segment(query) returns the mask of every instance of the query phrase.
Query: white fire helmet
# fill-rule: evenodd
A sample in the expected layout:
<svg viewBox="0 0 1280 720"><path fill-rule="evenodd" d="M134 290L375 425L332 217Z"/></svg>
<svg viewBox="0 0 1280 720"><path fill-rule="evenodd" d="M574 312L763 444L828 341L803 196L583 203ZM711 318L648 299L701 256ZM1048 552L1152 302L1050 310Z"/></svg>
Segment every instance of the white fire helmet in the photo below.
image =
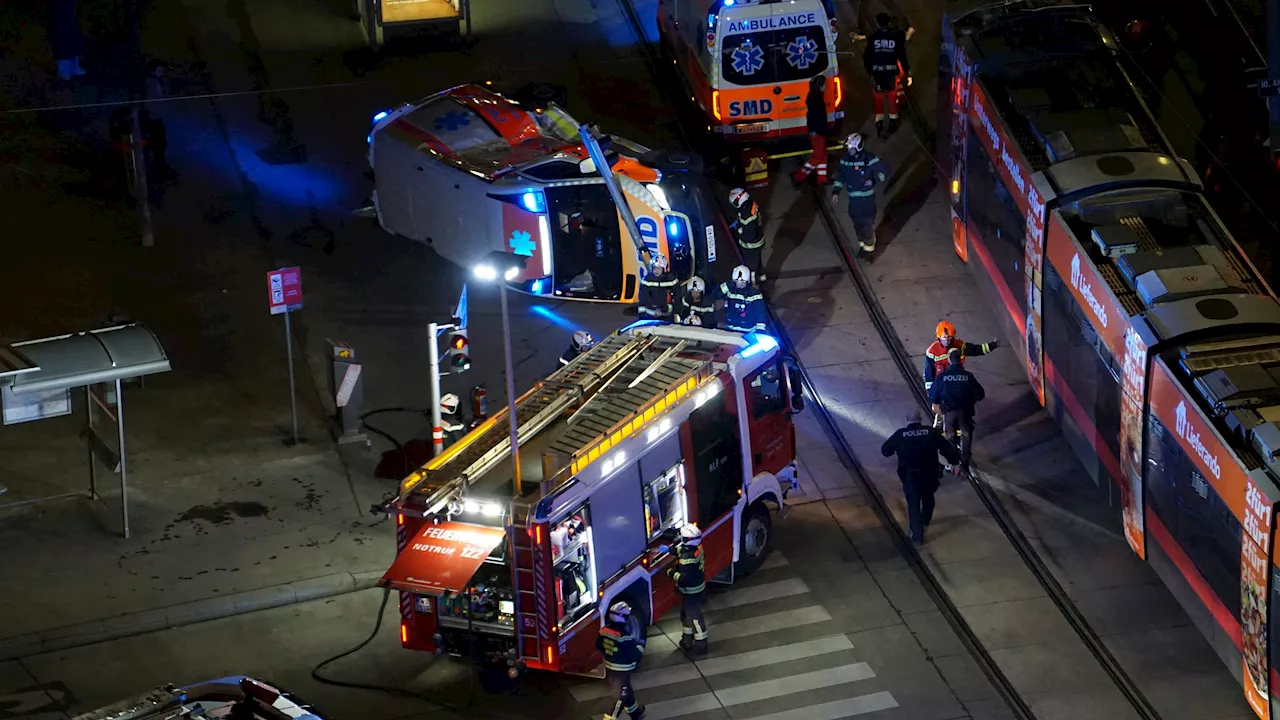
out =
<svg viewBox="0 0 1280 720"><path fill-rule="evenodd" d="M619 623L627 623L632 613L632 608L626 601L618 601L609 608L609 621Z"/></svg>
<svg viewBox="0 0 1280 720"><path fill-rule="evenodd" d="M662 253L656 253L652 255L651 263L654 273L661 273L666 271L669 267L669 262L666 256Z"/></svg>
<svg viewBox="0 0 1280 720"><path fill-rule="evenodd" d="M690 315L685 319L684 324L692 326L702 326L702 321L698 315Z"/></svg>
<svg viewBox="0 0 1280 720"><path fill-rule="evenodd" d="M735 283L740 287L745 287L745 285L749 283L751 274L749 268L745 265L739 265L732 270L731 277L734 283Z"/></svg>
<svg viewBox="0 0 1280 720"><path fill-rule="evenodd" d="M459 397L454 393L448 393L441 397L440 402L440 406L441 412L447 415L451 415L455 413L459 407L460 401Z"/></svg>
<svg viewBox="0 0 1280 720"><path fill-rule="evenodd" d="M689 291L701 294L701 293L705 292L706 287L705 282L700 276L694 276L689 279L687 287Z"/></svg>
<svg viewBox="0 0 1280 720"><path fill-rule="evenodd" d="M594 340L592 335L588 332L584 330L579 330L574 333L573 338L574 347L580 352L584 352L589 349L594 345Z"/></svg>
<svg viewBox="0 0 1280 720"><path fill-rule="evenodd" d="M697 546L700 542L702 538L702 534L696 525L690 523L683 526L680 530L681 539L684 544L692 546Z"/></svg>
<svg viewBox="0 0 1280 720"><path fill-rule="evenodd" d="M749 201L749 195L745 189L741 188L735 188L729 192L729 201L735 208L739 208Z"/></svg>
<svg viewBox="0 0 1280 720"><path fill-rule="evenodd" d="M863 136L859 133L856 132L849 135L846 140L845 145L847 152L852 153L860 151L863 149Z"/></svg>

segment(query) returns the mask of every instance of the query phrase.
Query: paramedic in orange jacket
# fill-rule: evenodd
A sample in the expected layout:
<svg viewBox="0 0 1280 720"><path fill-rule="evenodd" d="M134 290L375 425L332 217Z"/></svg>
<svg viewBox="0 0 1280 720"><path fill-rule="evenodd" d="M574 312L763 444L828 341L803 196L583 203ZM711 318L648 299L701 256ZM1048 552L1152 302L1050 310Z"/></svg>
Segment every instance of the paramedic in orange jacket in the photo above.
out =
<svg viewBox="0 0 1280 720"><path fill-rule="evenodd" d="M962 354L961 359L962 366L965 357L984 355L1000 346L997 340L981 344L970 344L956 337L956 328L950 321L942 321L937 326L935 332L937 339L926 351L923 374L925 389L930 389L936 376L946 370L949 365L948 354L951 349L960 349Z"/></svg>

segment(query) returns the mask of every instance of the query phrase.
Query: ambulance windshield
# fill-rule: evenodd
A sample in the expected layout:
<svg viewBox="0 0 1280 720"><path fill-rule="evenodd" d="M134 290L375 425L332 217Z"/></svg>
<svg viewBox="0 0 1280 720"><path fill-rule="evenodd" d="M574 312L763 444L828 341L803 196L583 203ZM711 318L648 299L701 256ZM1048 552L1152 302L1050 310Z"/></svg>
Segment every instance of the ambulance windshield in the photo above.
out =
<svg viewBox="0 0 1280 720"><path fill-rule="evenodd" d="M729 32L723 37L721 69L724 81L735 85L746 86L803 81L826 71L829 63L824 13L814 11L758 18L735 20L728 22ZM792 22L813 24L791 25Z"/></svg>

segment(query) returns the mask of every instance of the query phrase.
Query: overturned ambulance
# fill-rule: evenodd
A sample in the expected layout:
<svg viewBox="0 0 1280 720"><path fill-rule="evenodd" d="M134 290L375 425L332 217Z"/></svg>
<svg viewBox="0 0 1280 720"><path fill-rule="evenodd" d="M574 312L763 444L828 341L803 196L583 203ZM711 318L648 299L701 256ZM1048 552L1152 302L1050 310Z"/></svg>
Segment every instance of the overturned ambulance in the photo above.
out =
<svg viewBox="0 0 1280 720"><path fill-rule="evenodd" d="M697 158L684 153L652 150L623 139L593 133L636 223L632 231L579 133L580 124L554 102L536 107L517 103L480 84L457 86L415 103L377 114L368 140L375 184L374 207L381 226L390 232L430 245L440 256L468 268L495 249L528 257L524 272L509 283L513 289L536 295L628 303L636 303L645 253L663 252L681 280L707 271L707 263L714 260L717 209Z"/></svg>

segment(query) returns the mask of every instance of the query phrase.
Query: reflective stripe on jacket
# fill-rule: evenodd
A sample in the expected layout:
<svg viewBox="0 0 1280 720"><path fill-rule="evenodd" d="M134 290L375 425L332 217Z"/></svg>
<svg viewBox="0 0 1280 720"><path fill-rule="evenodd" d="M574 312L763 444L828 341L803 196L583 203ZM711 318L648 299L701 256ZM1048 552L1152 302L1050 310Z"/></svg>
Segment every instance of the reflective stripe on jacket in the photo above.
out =
<svg viewBox="0 0 1280 720"><path fill-rule="evenodd" d="M672 575L678 592L685 595L692 595L702 593L706 588L704 554L701 546L692 547L682 544L677 549L677 564Z"/></svg>
<svg viewBox="0 0 1280 720"><path fill-rule="evenodd" d="M930 388L936 376L946 370L949 366L948 354L951 349L960 348L962 353L961 362L962 366L966 357L984 355L994 349L995 343L971 344L953 337L950 344L945 347L937 340L927 349L925 358L923 375L926 389Z"/></svg>
<svg viewBox="0 0 1280 720"><path fill-rule="evenodd" d="M630 629L620 629L615 623L602 628L597 638L597 648L604 654L604 664L607 670L622 672L634 671L643 654L643 646L632 633Z"/></svg>
<svg viewBox="0 0 1280 720"><path fill-rule="evenodd" d="M841 158L835 174L834 187L837 191L843 187L851 198L874 196L876 184L885 182L888 172L887 166L876 156L869 152L861 151L853 154L847 154Z"/></svg>

